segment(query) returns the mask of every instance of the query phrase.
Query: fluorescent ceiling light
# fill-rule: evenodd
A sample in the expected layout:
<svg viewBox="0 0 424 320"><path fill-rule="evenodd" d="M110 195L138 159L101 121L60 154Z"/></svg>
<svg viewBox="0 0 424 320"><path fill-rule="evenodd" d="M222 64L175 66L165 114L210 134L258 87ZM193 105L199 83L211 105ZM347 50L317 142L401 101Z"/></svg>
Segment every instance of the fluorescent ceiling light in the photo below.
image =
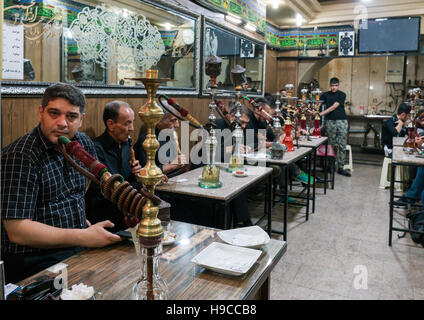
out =
<svg viewBox="0 0 424 320"><path fill-rule="evenodd" d="M303 20L302 16L298 13L296 15L296 24L297 26L301 26L303 22Z"/></svg>
<svg viewBox="0 0 424 320"><path fill-rule="evenodd" d="M244 27L245 29L252 32L256 32L256 27L250 23L247 23Z"/></svg>
<svg viewBox="0 0 424 320"><path fill-rule="evenodd" d="M279 5L279 0L272 0L272 8L277 9Z"/></svg>
<svg viewBox="0 0 424 320"><path fill-rule="evenodd" d="M228 15L225 16L225 19L230 22L236 24L240 24L242 22L241 19L238 18L228 14Z"/></svg>
<svg viewBox="0 0 424 320"><path fill-rule="evenodd" d="M171 28L171 24L167 22L164 24L164 26L166 30L170 30Z"/></svg>

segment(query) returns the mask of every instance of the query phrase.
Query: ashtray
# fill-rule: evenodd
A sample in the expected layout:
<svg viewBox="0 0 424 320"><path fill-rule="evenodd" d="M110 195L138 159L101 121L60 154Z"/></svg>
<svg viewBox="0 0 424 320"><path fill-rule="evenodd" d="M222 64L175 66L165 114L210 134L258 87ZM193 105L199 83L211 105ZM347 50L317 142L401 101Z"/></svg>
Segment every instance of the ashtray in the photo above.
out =
<svg viewBox="0 0 424 320"><path fill-rule="evenodd" d="M246 177L248 175L246 171L234 171L233 174L234 176L239 177Z"/></svg>

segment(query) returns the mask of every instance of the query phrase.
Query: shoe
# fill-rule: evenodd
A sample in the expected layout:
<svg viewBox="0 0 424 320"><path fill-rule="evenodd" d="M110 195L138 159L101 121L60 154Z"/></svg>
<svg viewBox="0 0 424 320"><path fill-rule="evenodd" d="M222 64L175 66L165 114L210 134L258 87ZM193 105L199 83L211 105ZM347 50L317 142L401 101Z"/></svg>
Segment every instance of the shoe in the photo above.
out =
<svg viewBox="0 0 424 320"><path fill-rule="evenodd" d="M351 177L351 174L347 171L342 169L338 169L337 172L339 174L343 175L347 177Z"/></svg>
<svg viewBox="0 0 424 320"><path fill-rule="evenodd" d="M298 205L302 206L302 203L301 203L290 197L288 197L288 204L291 205Z"/></svg>
<svg viewBox="0 0 424 320"><path fill-rule="evenodd" d="M297 177L296 175L296 179L301 182L305 184L307 184L308 182L308 175L304 172L302 171ZM309 183L311 184L313 184L313 177L310 177L310 179Z"/></svg>
<svg viewBox="0 0 424 320"><path fill-rule="evenodd" d="M393 205L399 207L405 207L409 204L414 204L417 200L409 198L403 197L402 197L397 200L393 201Z"/></svg>
<svg viewBox="0 0 424 320"><path fill-rule="evenodd" d="M325 179L319 178L321 177L316 177L316 183L323 184L325 183Z"/></svg>

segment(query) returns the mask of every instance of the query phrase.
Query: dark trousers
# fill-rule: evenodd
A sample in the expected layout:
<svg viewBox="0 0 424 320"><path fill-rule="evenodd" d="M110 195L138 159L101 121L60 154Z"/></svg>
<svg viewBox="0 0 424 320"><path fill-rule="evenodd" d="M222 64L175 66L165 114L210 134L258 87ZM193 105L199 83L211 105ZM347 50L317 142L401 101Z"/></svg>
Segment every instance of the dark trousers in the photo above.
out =
<svg viewBox="0 0 424 320"><path fill-rule="evenodd" d="M79 247L74 247L72 248L48 250L44 252L37 253L17 254L3 253L2 257L4 261L6 283L11 283L15 284L23 280L28 277L33 275L82 251L85 248Z"/></svg>

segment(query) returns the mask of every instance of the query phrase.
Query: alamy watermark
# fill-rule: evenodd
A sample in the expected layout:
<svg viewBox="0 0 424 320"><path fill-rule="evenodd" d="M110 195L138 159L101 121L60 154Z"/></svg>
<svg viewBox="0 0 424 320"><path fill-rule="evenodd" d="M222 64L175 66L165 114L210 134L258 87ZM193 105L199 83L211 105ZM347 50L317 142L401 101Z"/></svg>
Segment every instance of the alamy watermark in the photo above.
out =
<svg viewBox="0 0 424 320"><path fill-rule="evenodd" d="M188 121L181 121L181 130L179 146L182 154L184 154L186 161L196 165L205 164L209 164L209 149L206 141L210 133L204 129L195 129L190 132ZM246 157L246 163L250 165L266 166L266 148L265 143L266 129L260 129L256 130L248 128L243 130L244 134L240 142L241 145L251 146L249 149L249 155L263 155L264 159L257 157ZM234 150L232 147L234 143L233 133L227 128L222 130L218 129L214 129L216 139L214 161L219 162L229 163ZM172 163L178 156L177 146L174 137L174 129L162 129L156 138L160 142L164 142L157 152L159 163L164 164ZM190 151L190 142L195 143ZM253 146L257 146L256 150Z"/></svg>

